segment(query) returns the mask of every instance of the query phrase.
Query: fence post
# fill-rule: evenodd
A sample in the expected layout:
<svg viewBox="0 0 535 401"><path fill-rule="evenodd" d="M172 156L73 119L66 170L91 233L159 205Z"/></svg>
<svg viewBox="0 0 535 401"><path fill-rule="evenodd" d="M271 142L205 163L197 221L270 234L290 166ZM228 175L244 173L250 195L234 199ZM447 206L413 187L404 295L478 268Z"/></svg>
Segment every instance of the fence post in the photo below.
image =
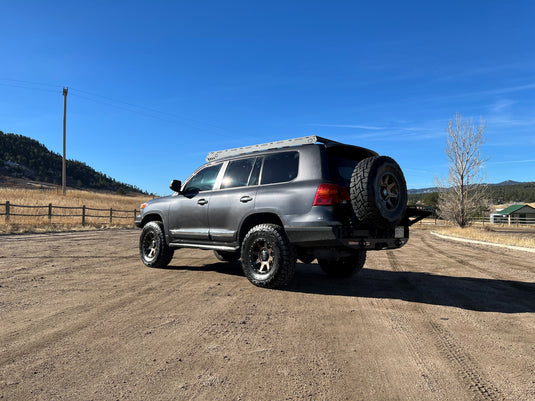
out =
<svg viewBox="0 0 535 401"><path fill-rule="evenodd" d="M6 211L5 220L6 222L9 221L10 217L10 202L8 201L6 201L5 209Z"/></svg>
<svg viewBox="0 0 535 401"><path fill-rule="evenodd" d="M134 221L136 219L137 215L137 211L138 210L134 209Z"/></svg>
<svg viewBox="0 0 535 401"><path fill-rule="evenodd" d="M52 203L49 203L48 208L48 220L51 221L52 215Z"/></svg>
<svg viewBox="0 0 535 401"><path fill-rule="evenodd" d="M82 207L82 226L85 226L85 219L86 211L86 207L84 204Z"/></svg>
<svg viewBox="0 0 535 401"><path fill-rule="evenodd" d="M110 225L112 224L113 210L114 209L110 208Z"/></svg>

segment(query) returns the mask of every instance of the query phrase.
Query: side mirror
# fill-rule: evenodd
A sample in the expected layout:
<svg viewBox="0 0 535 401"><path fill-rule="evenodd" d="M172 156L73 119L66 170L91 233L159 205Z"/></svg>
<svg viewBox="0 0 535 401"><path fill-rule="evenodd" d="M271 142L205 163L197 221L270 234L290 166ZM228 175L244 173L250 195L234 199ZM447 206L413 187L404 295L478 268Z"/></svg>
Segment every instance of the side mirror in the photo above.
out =
<svg viewBox="0 0 535 401"><path fill-rule="evenodd" d="M179 180L172 180L170 184L169 188L175 192L180 193L181 189L181 181Z"/></svg>

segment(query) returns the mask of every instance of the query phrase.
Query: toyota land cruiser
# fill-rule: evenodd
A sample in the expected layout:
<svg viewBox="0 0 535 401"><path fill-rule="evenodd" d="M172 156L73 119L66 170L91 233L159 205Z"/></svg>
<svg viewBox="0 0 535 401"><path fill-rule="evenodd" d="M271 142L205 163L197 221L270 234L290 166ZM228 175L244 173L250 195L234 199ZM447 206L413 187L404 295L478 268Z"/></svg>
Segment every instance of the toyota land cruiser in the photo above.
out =
<svg viewBox="0 0 535 401"><path fill-rule="evenodd" d="M297 259L308 264L316 260L325 273L334 276L347 277L361 270L365 263L367 251L400 248L408 242L410 226L429 214L415 208L407 208L407 192L404 176L398 164L391 157L381 156L371 150L314 136L299 138L208 153L206 164L197 169L183 184L176 179L171 182L172 195L154 199L141 205L141 212L134 223L142 229L139 244L140 255L144 264L150 267L165 267L170 263L177 248L194 248L212 250L220 261L234 262L240 259L244 274L254 285L272 288L288 285L294 274Z"/></svg>

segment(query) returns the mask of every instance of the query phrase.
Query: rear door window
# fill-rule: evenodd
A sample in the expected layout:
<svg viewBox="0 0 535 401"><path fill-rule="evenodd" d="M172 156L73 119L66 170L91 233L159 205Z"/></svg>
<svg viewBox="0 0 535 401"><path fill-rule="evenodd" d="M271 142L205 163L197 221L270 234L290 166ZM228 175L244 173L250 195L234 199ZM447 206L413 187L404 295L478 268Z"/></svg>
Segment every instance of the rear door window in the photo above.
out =
<svg viewBox="0 0 535 401"><path fill-rule="evenodd" d="M265 156L262 172L261 183L262 185L267 184L287 182L291 181L297 177L299 161L299 153L294 151L295 152L287 152L274 154Z"/></svg>
<svg viewBox="0 0 535 401"><path fill-rule="evenodd" d="M229 163L222 181L221 185L221 189L238 187L247 186L252 169L255 162L255 158L251 158L247 159L244 159L232 161Z"/></svg>

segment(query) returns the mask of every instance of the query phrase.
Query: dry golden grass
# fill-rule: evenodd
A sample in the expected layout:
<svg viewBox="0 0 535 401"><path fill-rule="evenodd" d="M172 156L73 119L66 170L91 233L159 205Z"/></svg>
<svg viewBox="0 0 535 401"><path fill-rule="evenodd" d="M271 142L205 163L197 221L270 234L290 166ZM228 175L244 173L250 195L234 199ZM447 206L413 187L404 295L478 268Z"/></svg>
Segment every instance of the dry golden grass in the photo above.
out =
<svg viewBox="0 0 535 401"><path fill-rule="evenodd" d="M470 239L487 242L508 245L531 248L535 248L535 229L531 228L511 230L506 228L487 226L478 226L468 227L463 229L458 227L442 227L432 230L440 234L461 238Z"/></svg>
<svg viewBox="0 0 535 401"><path fill-rule="evenodd" d="M139 210L140 204L148 200L150 196L126 196L77 190L68 190L65 196L60 192L53 190L7 188L0 188L0 233L13 233L74 230L113 227L133 227L134 217L134 210ZM104 209L100 211L86 210L86 216L91 215L104 217L86 217L84 227L82 223L82 209L55 209L56 206L71 208L81 208L84 204L86 208L99 209ZM5 202L10 201L10 213L30 214L33 216L19 216L11 215L9 221L5 221ZM47 216L49 203L53 205L53 215L50 221ZM109 220L110 208L114 209L112 225ZM15 205L40 207L31 209L16 207ZM79 216L71 217L66 217L73 214ZM120 210L126 212L116 212Z"/></svg>

